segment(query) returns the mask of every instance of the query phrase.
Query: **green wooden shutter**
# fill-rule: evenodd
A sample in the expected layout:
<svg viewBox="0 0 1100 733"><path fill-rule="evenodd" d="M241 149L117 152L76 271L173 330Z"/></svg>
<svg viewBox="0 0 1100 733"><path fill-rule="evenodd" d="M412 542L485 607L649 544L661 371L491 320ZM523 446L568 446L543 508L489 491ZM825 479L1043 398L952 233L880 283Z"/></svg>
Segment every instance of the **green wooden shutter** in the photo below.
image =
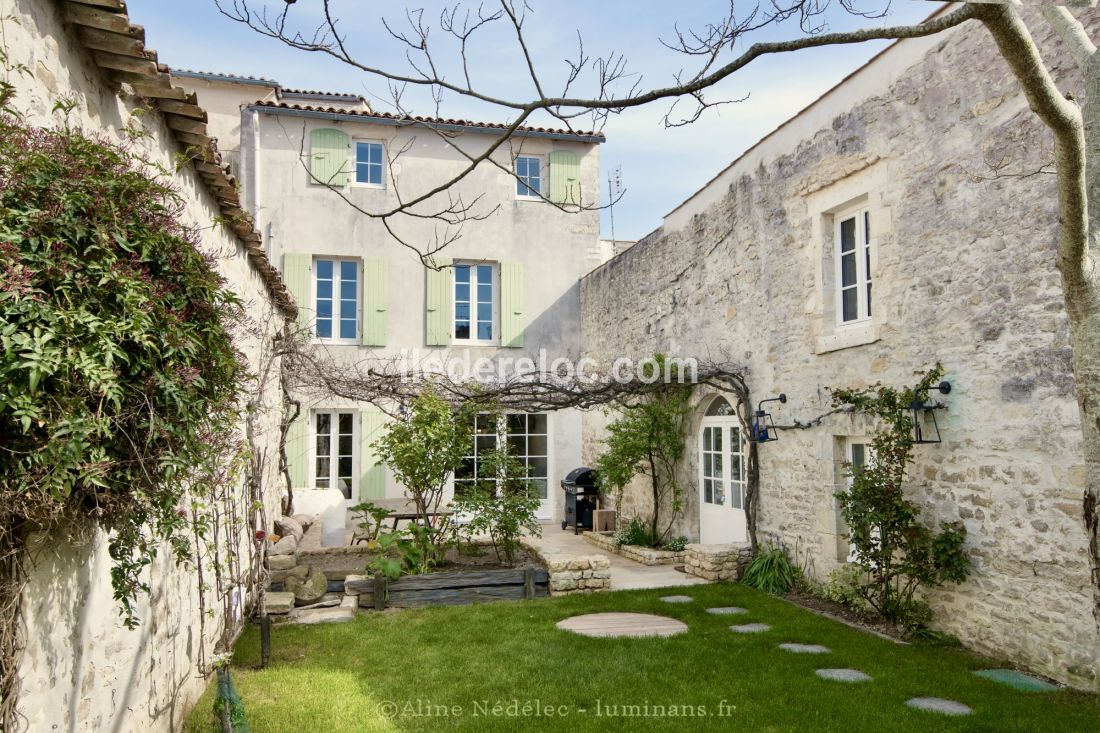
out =
<svg viewBox="0 0 1100 733"><path fill-rule="evenodd" d="M308 423L307 419L308 411L303 407L297 418L290 424L287 432L285 449L292 488L308 488Z"/></svg>
<svg viewBox="0 0 1100 733"><path fill-rule="evenodd" d="M368 346L385 346L387 341L389 296L388 289L388 259L381 257L365 257L363 263L364 276L362 344Z"/></svg>
<svg viewBox="0 0 1100 733"><path fill-rule="evenodd" d="M450 321L453 295L453 277L450 258L434 257L434 264L441 269L426 268L426 345L431 346L444 346L450 343L452 325Z"/></svg>
<svg viewBox="0 0 1100 733"><path fill-rule="evenodd" d="M549 154L550 183L549 198L552 202L562 204L577 204L581 203L580 192L580 164L578 155L570 151L554 151Z"/></svg>
<svg viewBox="0 0 1100 733"><path fill-rule="evenodd" d="M361 477L360 500L385 498L385 467L374 444L383 434L387 416L378 408L372 405L365 405L360 411L360 442L361 446L360 465Z"/></svg>
<svg viewBox="0 0 1100 733"><path fill-rule="evenodd" d="M311 328L315 306L311 301L311 279L312 255L299 253L283 253L283 277L285 285L298 306L298 318L297 322L300 329L307 332Z"/></svg>
<svg viewBox="0 0 1100 733"><path fill-rule="evenodd" d="M311 183L343 187L348 183L348 152L349 146L347 134L339 130L330 128L321 128L310 131L310 161Z"/></svg>
<svg viewBox="0 0 1100 733"><path fill-rule="evenodd" d="M524 346L523 297L524 292L523 283L523 268L521 263L503 262L501 268L501 346L518 348Z"/></svg>

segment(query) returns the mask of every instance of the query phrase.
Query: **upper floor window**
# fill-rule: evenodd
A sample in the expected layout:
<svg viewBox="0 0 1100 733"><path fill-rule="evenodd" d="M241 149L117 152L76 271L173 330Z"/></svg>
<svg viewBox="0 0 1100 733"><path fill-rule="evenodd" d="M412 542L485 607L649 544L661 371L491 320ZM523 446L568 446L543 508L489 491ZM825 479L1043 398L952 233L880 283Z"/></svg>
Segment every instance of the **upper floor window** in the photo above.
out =
<svg viewBox="0 0 1100 733"><path fill-rule="evenodd" d="M534 156L518 156L515 162L516 180L516 196L521 197L540 197L542 191L541 172L541 158Z"/></svg>
<svg viewBox="0 0 1100 733"><path fill-rule="evenodd" d="M383 185L383 167L384 163L383 146L381 142L355 141L355 183L379 186Z"/></svg>
<svg viewBox="0 0 1100 733"><path fill-rule="evenodd" d="M453 266L454 276L454 337L455 341L478 342L492 342L496 337L496 266L492 264L457 264Z"/></svg>
<svg viewBox="0 0 1100 733"><path fill-rule="evenodd" d="M316 326L316 336L321 339L329 339L345 341L353 341L357 339L359 331L359 264L356 260L346 259L316 259L314 264L315 282Z"/></svg>
<svg viewBox="0 0 1100 733"><path fill-rule="evenodd" d="M871 248L869 213L865 208L836 214L836 239L837 263L838 323L843 324L854 323L870 319L872 315Z"/></svg>

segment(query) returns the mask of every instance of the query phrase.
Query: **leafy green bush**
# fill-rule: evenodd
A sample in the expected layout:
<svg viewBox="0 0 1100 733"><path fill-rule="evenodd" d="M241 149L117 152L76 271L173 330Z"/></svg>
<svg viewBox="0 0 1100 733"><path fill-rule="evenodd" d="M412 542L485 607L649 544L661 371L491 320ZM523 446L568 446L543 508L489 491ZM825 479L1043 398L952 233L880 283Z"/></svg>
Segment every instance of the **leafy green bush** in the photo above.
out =
<svg viewBox="0 0 1100 733"><path fill-rule="evenodd" d="M868 606L859 589L862 579L863 571L858 565L848 564L836 568L828 573L825 585L822 589L821 595L827 600L844 605L858 611L866 610Z"/></svg>
<svg viewBox="0 0 1100 733"><path fill-rule="evenodd" d="M965 581L969 571L969 559L964 550L966 531L961 523L941 522L936 531L921 523L919 507L904 496L908 465L912 462L913 423L909 407L915 403L926 404L930 389L942 378L942 368L938 365L922 376L918 384L910 389L895 389L879 385L863 390L837 390L832 397L836 407L849 407L878 419L881 427L873 434L871 460L861 466L849 466L850 487L836 495L856 552L856 563L864 572L864 578L857 587L862 598L878 613L889 621L911 628L922 625L930 619L930 609L916 597L918 589Z"/></svg>
<svg viewBox="0 0 1100 733"><path fill-rule="evenodd" d="M749 564L740 580L747 585L771 593L784 593L790 590L796 580L798 572L785 551L782 547L765 544Z"/></svg>
<svg viewBox="0 0 1100 733"><path fill-rule="evenodd" d="M369 501L363 501L347 510L353 515L358 515L362 519L356 524L359 530L356 534L357 539L366 539L368 543L377 539L381 531L384 522L390 515L390 510L379 506Z"/></svg>
<svg viewBox="0 0 1100 733"><path fill-rule="evenodd" d="M651 547L654 543L650 528L647 523L638 517L633 517L628 525L620 528L616 533L613 541L616 546L630 545L634 546Z"/></svg>
<svg viewBox="0 0 1100 733"><path fill-rule="evenodd" d="M10 528L46 529L65 516L91 518L110 531L111 580L127 626L136 624L131 602L145 587L139 576L165 540L179 559L191 557L190 537L206 534L194 526L199 514L186 508L185 495L202 499L220 486L233 485L240 455L238 396L246 371L230 337L240 306L215 270L214 256L200 252L197 232L182 224L184 204L175 190L128 149L68 129L48 130L29 127L0 113L0 447L0 540L6 555L19 541Z"/></svg>
<svg viewBox="0 0 1100 733"><path fill-rule="evenodd" d="M689 541L688 537L680 535L665 542L661 549L674 552L682 552L686 547Z"/></svg>

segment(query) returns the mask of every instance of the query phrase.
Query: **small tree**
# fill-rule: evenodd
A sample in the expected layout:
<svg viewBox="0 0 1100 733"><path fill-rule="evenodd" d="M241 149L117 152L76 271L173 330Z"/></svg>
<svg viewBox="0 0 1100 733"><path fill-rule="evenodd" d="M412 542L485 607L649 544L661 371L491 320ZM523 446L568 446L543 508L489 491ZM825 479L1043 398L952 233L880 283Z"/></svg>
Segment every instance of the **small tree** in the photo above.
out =
<svg viewBox="0 0 1100 733"><path fill-rule="evenodd" d="M683 510L683 489L676 478L675 469L685 450L684 434L686 419L690 411L690 386L670 383L665 388L648 393L636 401L618 404L620 416L608 426L607 451L596 460L601 488L616 492L616 506L620 508L623 489L640 473L649 476L653 508L648 520L652 546L660 546L668 535L677 515ZM662 509L667 506L671 515L662 527ZM663 372L664 360L659 356L654 359Z"/></svg>
<svg viewBox="0 0 1100 733"><path fill-rule="evenodd" d="M523 532L538 535L542 532L535 515L541 500L532 491L524 466L513 453L507 441L499 441L495 449L479 455L481 474L467 494L455 502L456 511L472 517L465 527L466 534L471 537L481 534L488 535L498 560L507 565L513 565Z"/></svg>
<svg viewBox="0 0 1100 733"><path fill-rule="evenodd" d="M442 560L441 539L446 532L446 520L438 519L438 511L447 482L469 451L472 439L472 417L467 409L455 409L429 387L416 397L406 418L391 422L383 436L375 444L381 459L393 472L396 479L404 486L416 509L420 530L412 534L425 559Z"/></svg>
<svg viewBox="0 0 1100 733"><path fill-rule="evenodd" d="M833 395L834 406L848 406L881 420L883 427L874 433L872 442L873 458L862 466L849 466L851 486L837 495L856 553L856 563L865 573L865 580L858 582L856 589L875 611L894 623L917 626L927 618L927 606L913 597L919 588L962 582L969 573L969 559L963 550L966 533L961 523L941 523L937 532L920 523L918 506L904 498L903 492L908 467L912 460L913 421L907 408L916 401L926 402L930 388L942 377L942 368L938 365L922 377L915 388L898 390L880 385L864 390L836 390Z"/></svg>

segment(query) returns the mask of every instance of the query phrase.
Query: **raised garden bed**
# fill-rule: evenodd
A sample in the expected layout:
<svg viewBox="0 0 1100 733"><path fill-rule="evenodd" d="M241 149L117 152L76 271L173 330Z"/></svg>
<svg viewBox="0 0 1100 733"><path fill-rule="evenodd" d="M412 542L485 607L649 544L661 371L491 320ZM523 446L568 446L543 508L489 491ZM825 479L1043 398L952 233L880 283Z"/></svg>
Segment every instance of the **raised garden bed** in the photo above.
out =
<svg viewBox="0 0 1100 733"><path fill-rule="evenodd" d="M447 571L401 577L396 580L390 580L381 575L370 578L348 576L344 582L344 593L358 594L360 607L381 610L389 607L402 608L414 608L437 605L460 605L490 601L531 599L549 596L549 572L543 568L528 566L523 568Z"/></svg>
<svg viewBox="0 0 1100 733"><path fill-rule="evenodd" d="M614 541L614 532L586 532L581 536L589 543L604 550L618 554L629 559L647 566L683 564L685 559L685 551L673 551L630 545L617 545Z"/></svg>

